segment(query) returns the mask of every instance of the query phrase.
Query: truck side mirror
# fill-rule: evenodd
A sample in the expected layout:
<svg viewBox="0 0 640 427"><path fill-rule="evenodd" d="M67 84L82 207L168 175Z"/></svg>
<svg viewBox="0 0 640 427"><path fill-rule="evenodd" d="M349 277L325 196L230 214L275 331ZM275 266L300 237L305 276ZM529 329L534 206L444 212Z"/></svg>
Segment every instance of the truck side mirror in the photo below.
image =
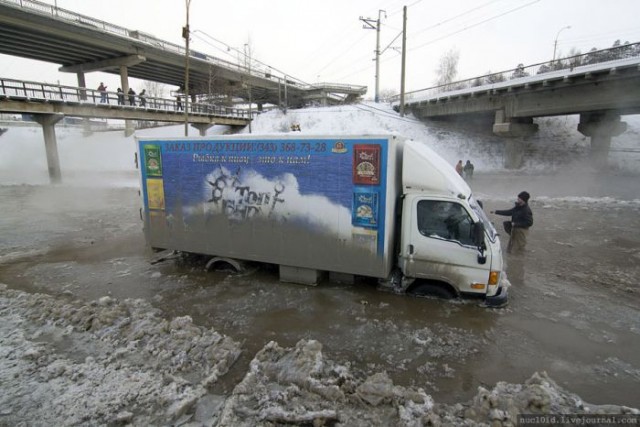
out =
<svg viewBox="0 0 640 427"><path fill-rule="evenodd" d="M479 251L478 258L478 263L482 265L486 263L487 259L485 252L486 247L485 242L485 228L483 222L478 222L473 224L472 230L473 236L473 242L477 247Z"/></svg>

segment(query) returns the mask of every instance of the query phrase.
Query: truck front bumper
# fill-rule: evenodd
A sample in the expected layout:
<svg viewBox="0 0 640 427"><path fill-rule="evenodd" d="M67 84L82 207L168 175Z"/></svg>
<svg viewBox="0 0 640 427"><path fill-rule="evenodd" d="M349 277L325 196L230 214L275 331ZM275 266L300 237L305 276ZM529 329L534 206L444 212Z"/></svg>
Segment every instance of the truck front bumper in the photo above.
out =
<svg viewBox="0 0 640 427"><path fill-rule="evenodd" d="M496 294L492 296L487 296L485 299L485 305L488 307L492 307L497 308L506 306L508 303L508 289L505 285L500 285Z"/></svg>

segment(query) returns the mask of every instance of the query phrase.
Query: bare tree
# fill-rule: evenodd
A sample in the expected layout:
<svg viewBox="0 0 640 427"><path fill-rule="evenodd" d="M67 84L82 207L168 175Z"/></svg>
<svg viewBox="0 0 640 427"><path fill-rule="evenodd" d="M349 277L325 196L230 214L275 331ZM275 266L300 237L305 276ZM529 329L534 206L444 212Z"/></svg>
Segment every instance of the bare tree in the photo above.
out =
<svg viewBox="0 0 640 427"><path fill-rule="evenodd" d="M152 81L145 81L143 88L146 89L148 96L158 98L163 98L165 91L165 85L161 83Z"/></svg>
<svg viewBox="0 0 640 427"><path fill-rule="evenodd" d="M453 82L456 78L458 73L459 51L455 48L453 48L448 51L441 57L439 65L436 71L437 75L436 85L439 86L444 85L448 85Z"/></svg>
<svg viewBox="0 0 640 427"><path fill-rule="evenodd" d="M381 90L379 95L380 101L385 102L390 102L391 100L397 93L398 92L393 89L387 88Z"/></svg>

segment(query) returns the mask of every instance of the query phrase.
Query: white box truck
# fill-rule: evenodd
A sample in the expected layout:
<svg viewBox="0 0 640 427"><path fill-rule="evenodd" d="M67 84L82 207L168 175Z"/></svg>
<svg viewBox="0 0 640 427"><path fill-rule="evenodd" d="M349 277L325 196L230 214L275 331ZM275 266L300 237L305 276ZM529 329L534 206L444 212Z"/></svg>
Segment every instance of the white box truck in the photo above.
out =
<svg viewBox="0 0 640 427"><path fill-rule="evenodd" d="M381 286L397 292L446 297L473 295L483 297L488 305L505 305L508 289L501 283L503 263L499 238L469 187L453 168L422 143L393 136L298 136L261 136L247 135L183 138L138 138L145 237L150 247L212 256L210 264L225 263L236 266L242 261L253 261L278 265L281 281L315 284L326 271L335 279L346 280L360 276L377 278Z"/></svg>

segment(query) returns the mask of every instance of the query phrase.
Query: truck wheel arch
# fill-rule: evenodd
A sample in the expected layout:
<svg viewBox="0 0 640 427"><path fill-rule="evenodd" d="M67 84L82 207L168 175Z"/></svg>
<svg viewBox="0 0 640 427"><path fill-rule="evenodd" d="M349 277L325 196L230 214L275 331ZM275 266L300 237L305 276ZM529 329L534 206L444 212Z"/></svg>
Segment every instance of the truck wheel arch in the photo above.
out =
<svg viewBox="0 0 640 427"><path fill-rule="evenodd" d="M458 292L452 286L447 283L433 280L416 280L407 290L407 294L419 297L425 297L430 296L445 299L453 299L459 297Z"/></svg>
<svg viewBox="0 0 640 427"><path fill-rule="evenodd" d="M207 263L205 267L205 271L210 271L218 269L222 270L231 268L233 270L237 273L241 273L246 270L245 266L243 262L232 258L222 257L212 257Z"/></svg>

